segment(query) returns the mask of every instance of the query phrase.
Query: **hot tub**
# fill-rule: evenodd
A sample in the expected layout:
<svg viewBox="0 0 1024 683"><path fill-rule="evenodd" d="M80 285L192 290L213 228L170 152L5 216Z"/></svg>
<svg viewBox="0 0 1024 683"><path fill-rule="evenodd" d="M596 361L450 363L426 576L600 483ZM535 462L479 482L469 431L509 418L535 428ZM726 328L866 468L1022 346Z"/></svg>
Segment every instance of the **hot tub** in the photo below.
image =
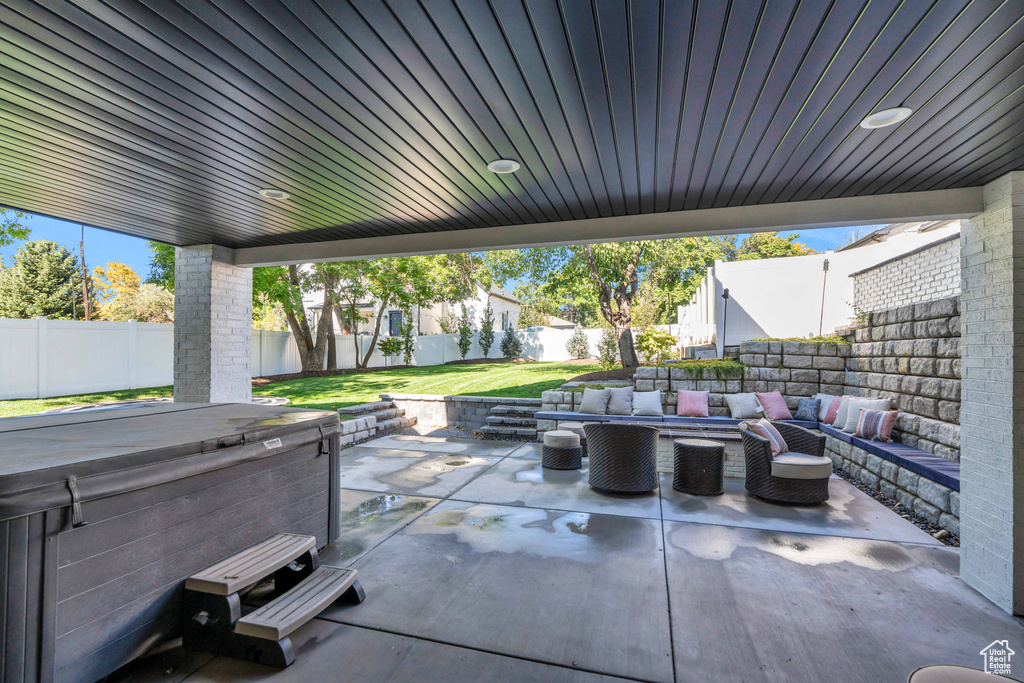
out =
<svg viewBox="0 0 1024 683"><path fill-rule="evenodd" d="M159 642L179 635L182 588L185 577L278 531L315 535L320 548L337 537L339 522L338 415L332 412L243 404L167 404L124 409L0 419L0 679L9 683L34 680L91 681L106 675Z"/></svg>

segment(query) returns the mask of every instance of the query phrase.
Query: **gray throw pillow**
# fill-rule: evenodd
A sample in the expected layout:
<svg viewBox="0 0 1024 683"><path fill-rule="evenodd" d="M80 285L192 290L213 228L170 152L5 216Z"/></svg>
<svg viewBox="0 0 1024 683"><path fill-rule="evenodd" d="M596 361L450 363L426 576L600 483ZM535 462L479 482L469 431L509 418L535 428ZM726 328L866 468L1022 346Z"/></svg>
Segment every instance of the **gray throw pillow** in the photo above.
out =
<svg viewBox="0 0 1024 683"><path fill-rule="evenodd" d="M799 400L797 411L794 416L794 420L812 421L817 422L821 403L821 399L807 398L803 398Z"/></svg>
<svg viewBox="0 0 1024 683"><path fill-rule="evenodd" d="M633 397L633 407L632 414L638 416L660 416L664 415L662 403L662 394L661 389L649 392L634 392Z"/></svg>
<svg viewBox="0 0 1024 683"><path fill-rule="evenodd" d="M610 398L608 403L607 414L616 415L632 415L632 401L633 387L628 387L614 388L609 389L610 393Z"/></svg>
<svg viewBox="0 0 1024 683"><path fill-rule="evenodd" d="M606 414L610 393L610 389L597 389L585 388L583 394L583 399L576 412L591 414L602 415Z"/></svg>

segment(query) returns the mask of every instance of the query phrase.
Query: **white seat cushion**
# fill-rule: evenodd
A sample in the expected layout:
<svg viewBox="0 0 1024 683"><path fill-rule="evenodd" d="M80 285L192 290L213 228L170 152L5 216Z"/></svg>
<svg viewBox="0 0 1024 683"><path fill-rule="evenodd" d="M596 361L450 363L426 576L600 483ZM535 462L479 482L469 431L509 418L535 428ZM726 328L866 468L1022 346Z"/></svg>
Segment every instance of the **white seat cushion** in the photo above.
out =
<svg viewBox="0 0 1024 683"><path fill-rule="evenodd" d="M832 473L832 461L827 457L788 452L774 457L771 466L771 475L775 477L794 479L822 479L830 477Z"/></svg>
<svg viewBox="0 0 1024 683"><path fill-rule="evenodd" d="M585 438L584 423L575 421L567 421L558 423L557 431L568 431L577 434L581 440Z"/></svg>
<svg viewBox="0 0 1024 683"><path fill-rule="evenodd" d="M580 446L580 437L574 432L563 430L554 430L544 433L544 445L559 448L570 448Z"/></svg>

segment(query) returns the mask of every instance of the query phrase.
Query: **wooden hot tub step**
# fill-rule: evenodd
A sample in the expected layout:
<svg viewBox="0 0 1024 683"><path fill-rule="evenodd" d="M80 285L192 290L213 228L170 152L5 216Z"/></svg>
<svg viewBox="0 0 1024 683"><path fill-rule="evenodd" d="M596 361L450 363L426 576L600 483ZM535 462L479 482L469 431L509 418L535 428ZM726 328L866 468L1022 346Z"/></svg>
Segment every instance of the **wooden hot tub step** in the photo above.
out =
<svg viewBox="0 0 1024 683"><path fill-rule="evenodd" d="M324 609L352 588L358 573L354 570L328 566L321 566L292 589L257 610L238 620L235 625L234 633L272 640L279 640L287 636L319 614Z"/></svg>
<svg viewBox="0 0 1024 683"><path fill-rule="evenodd" d="M217 563L186 579L186 589L217 595L226 596L239 591L263 579L291 562L301 555L315 548L316 537L291 533L278 533Z"/></svg>

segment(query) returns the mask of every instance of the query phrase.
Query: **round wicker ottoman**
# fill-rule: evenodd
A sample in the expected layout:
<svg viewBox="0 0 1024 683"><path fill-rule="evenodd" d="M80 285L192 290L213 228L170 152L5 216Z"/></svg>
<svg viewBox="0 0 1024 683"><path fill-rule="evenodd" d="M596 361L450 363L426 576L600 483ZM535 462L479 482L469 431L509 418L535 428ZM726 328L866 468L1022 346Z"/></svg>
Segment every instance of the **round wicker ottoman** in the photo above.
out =
<svg viewBox="0 0 1024 683"><path fill-rule="evenodd" d="M718 441L703 439L679 439L674 441L674 453L673 488L678 491L696 495L721 495L724 491L724 445Z"/></svg>
<svg viewBox="0 0 1024 683"><path fill-rule="evenodd" d="M544 468L565 470L580 469L582 464L582 449L579 444L579 438L577 434L564 430L553 430L545 433L542 451L542 464Z"/></svg>
<svg viewBox="0 0 1024 683"><path fill-rule="evenodd" d="M580 445L582 449L582 457L587 459L588 455L587 443L585 433L585 423L572 421L559 422L557 429L560 431L570 431L578 435L580 439Z"/></svg>
<svg viewBox="0 0 1024 683"><path fill-rule="evenodd" d="M594 489L614 493L645 493L657 489L659 484L656 466L657 446L660 432L658 428L648 426L611 423L585 424L589 455L589 483Z"/></svg>

